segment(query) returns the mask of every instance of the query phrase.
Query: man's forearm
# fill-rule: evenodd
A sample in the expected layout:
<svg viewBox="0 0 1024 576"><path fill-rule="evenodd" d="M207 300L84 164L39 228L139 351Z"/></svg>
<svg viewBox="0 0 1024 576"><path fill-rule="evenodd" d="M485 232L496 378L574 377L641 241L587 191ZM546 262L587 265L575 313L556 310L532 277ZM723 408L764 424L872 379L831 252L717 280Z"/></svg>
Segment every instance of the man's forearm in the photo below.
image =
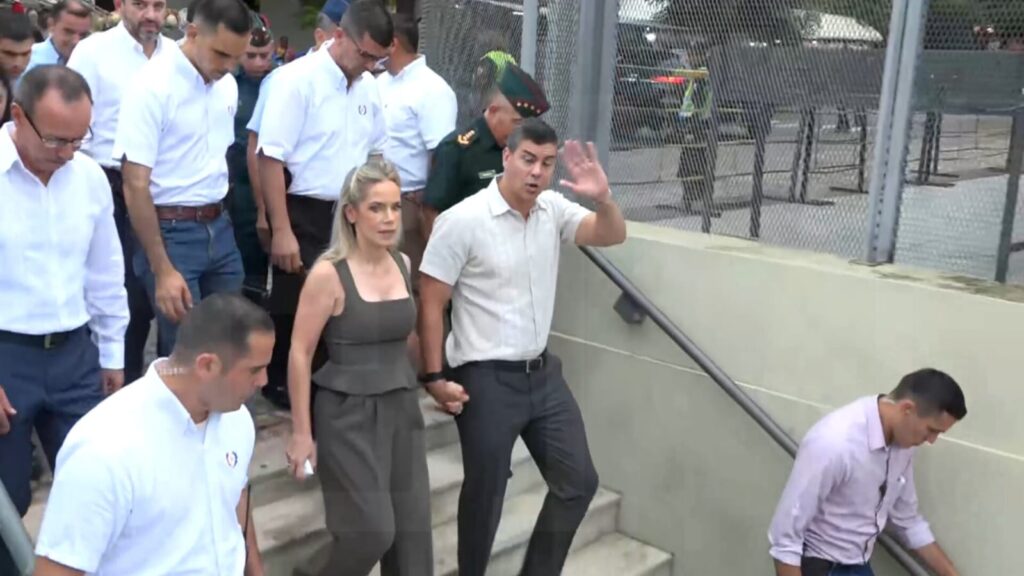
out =
<svg viewBox="0 0 1024 576"><path fill-rule="evenodd" d="M595 228L598 230L600 246L606 246L618 244L624 241L626 237L626 226L624 217L618 205L610 197L608 200L599 204L596 211L596 224Z"/></svg>
<svg viewBox="0 0 1024 576"><path fill-rule="evenodd" d="M959 576L954 564L937 543L933 543L918 549L915 551L928 566L939 576Z"/></svg>
<svg viewBox="0 0 1024 576"><path fill-rule="evenodd" d="M280 161L258 153L259 165L258 171L260 182L260 186L270 225L273 230L291 230L291 225L287 209L284 170L284 164Z"/></svg>
<svg viewBox="0 0 1024 576"><path fill-rule="evenodd" d="M424 241L429 240L433 227L435 221L438 215L438 211L424 203L422 204L421 215L422 220L421 225Z"/></svg>
<svg viewBox="0 0 1024 576"><path fill-rule="evenodd" d="M263 564L257 540L254 522L252 516L252 510L250 505L246 530L246 563L244 571L244 576L264 576L264 571Z"/></svg>
<svg viewBox="0 0 1024 576"><path fill-rule="evenodd" d="M440 305L421 303L420 316L419 336L421 352L420 360L423 373L441 372L443 366L442 352L443 348L443 333L444 327L443 316L444 304Z"/></svg>
<svg viewBox="0 0 1024 576"><path fill-rule="evenodd" d="M124 189L126 205L132 227L146 255L151 270L156 274L174 267L168 257L163 243L158 219L149 187L149 175L133 175L134 168L125 167Z"/></svg>
<svg viewBox="0 0 1024 576"><path fill-rule="evenodd" d="M774 562L777 576L802 576L802 572L800 566L794 566L775 560Z"/></svg>

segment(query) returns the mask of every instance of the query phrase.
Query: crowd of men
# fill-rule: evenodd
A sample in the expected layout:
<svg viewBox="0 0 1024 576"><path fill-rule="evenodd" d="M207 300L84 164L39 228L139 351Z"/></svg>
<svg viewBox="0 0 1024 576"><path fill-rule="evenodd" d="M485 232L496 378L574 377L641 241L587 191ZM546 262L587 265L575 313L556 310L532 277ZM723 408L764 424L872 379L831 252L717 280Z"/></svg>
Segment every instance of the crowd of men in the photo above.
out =
<svg viewBox="0 0 1024 576"><path fill-rule="evenodd" d="M457 96L419 53L418 23L410 16L389 14L378 0L360 0L321 12L310 52L274 69L274 34L239 0L197 0L188 8L186 36L180 45L160 34L167 8L163 0L124 0L117 27L87 37L88 6L76 0L62 0L53 12L50 39L36 44L26 15L0 10L0 74L5 125L0 130L0 270L0 479L22 515L32 501L33 432L56 474L37 547L37 574L263 574L246 485L255 429L243 403L258 389L277 405L288 406L289 359L296 310L307 274L331 242L342 183L367 163L385 162L398 170L401 195L402 252L408 257L419 309L419 381L444 409L457 416L465 471L458 518L460 574L484 575L499 520L513 444L523 437L550 488L524 561L523 574L558 574L598 484L579 409L547 344L553 311L560 243L607 246L625 241L625 223L592 145L564 143L565 188L594 205L591 211L549 190L561 143L555 131L538 119L550 106L540 86L507 55L490 52L479 64L484 73L470 125L456 130ZM911 464L914 447L933 440L967 414L957 382L936 370L908 375L891 393L863 399L827 417L807 436L770 530L777 574L870 574L870 550L889 521L939 574L957 574L918 512ZM146 369L143 354L155 318L158 361ZM384 563L386 574L431 574L432 566L395 568ZM0 545L0 574L14 573L4 547Z"/></svg>

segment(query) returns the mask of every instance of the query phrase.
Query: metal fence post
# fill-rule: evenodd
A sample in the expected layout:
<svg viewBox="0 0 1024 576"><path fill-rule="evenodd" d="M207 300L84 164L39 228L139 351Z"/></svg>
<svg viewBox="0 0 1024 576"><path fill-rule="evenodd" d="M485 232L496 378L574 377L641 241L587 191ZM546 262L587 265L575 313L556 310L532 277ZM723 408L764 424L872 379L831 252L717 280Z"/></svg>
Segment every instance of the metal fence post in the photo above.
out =
<svg viewBox="0 0 1024 576"><path fill-rule="evenodd" d="M536 59L538 44L539 10L539 0L524 0L523 5L522 28L520 59L520 65L522 69L536 78Z"/></svg>
<svg viewBox="0 0 1024 576"><path fill-rule="evenodd" d="M570 115L570 136L582 140L595 142L602 162L607 167L610 144L610 131L614 82L613 78L616 55L616 36L619 0L587 0L580 2L577 53L582 56L576 61Z"/></svg>
<svg viewBox="0 0 1024 576"><path fill-rule="evenodd" d="M895 0L893 4L885 70L879 108L878 130L876 136L875 162L869 195L869 204L866 261L872 263L892 262L895 254L898 223L905 177L905 165L913 113L916 70L922 49L926 17L930 0Z"/></svg>

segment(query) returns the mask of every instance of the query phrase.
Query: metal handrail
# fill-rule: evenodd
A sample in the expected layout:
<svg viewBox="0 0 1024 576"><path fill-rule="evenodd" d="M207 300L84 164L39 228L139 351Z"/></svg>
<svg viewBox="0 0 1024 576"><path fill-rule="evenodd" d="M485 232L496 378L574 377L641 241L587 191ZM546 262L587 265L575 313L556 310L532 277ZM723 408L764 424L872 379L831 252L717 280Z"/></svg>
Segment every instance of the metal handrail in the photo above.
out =
<svg viewBox="0 0 1024 576"><path fill-rule="evenodd" d="M797 442L783 430L777 422L747 394L670 319L600 251L589 247L580 247L581 251L641 310L703 370L731 398L791 457L795 457L798 447ZM878 541L911 576L931 576L928 572L907 549L889 535L882 532Z"/></svg>
<svg viewBox="0 0 1024 576"><path fill-rule="evenodd" d="M6 488L0 482L0 546L6 546L17 570L17 574L21 576L30 576L34 568L34 555L32 542L23 523L20 515L10 498Z"/></svg>

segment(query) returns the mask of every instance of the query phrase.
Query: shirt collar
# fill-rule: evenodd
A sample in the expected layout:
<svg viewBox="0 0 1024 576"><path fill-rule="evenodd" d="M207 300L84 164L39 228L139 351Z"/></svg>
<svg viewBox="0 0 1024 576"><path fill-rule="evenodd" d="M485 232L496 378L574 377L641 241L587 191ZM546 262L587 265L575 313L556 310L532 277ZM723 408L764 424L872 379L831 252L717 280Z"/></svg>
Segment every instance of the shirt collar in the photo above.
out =
<svg viewBox="0 0 1024 576"><path fill-rule="evenodd" d="M114 29L114 31L122 41L132 46L132 49L141 54L144 54L144 48L142 44L130 34L122 20ZM158 34L156 41L156 47L153 54L154 57L162 51L164 43L164 39L162 34Z"/></svg>
<svg viewBox="0 0 1024 576"><path fill-rule="evenodd" d="M864 399L864 409L867 420L867 426L868 446L871 451L881 450L887 447L879 409L879 396L872 396Z"/></svg>
<svg viewBox="0 0 1024 576"><path fill-rule="evenodd" d="M306 57L316 60L321 69L326 73L328 78L333 82L343 87L348 87L348 78L332 57L329 50L325 49L321 49ZM353 86L362 79L360 75L353 82Z"/></svg>
<svg viewBox="0 0 1024 576"><path fill-rule="evenodd" d="M157 370L157 366L162 365L168 362L168 358L158 358L152 362L145 376L145 380L150 381L156 389L157 403L162 413L166 414L173 423L180 424L182 432L195 430L198 426L180 400L170 389ZM214 418L215 414L211 411L206 419L207 424Z"/></svg>
<svg viewBox="0 0 1024 576"><path fill-rule="evenodd" d="M494 177L488 187L481 193L486 194L487 205L493 218L510 212L514 212L500 192L498 185L501 175ZM547 208L538 200L531 209L531 214L538 210L542 210Z"/></svg>
<svg viewBox="0 0 1024 576"><path fill-rule="evenodd" d="M500 148L484 117L480 115L474 122L472 126L475 132L478 142L485 145L497 148Z"/></svg>
<svg viewBox="0 0 1024 576"><path fill-rule="evenodd" d="M405 66L398 74L393 77L397 79L405 77L406 75L414 72L419 69L426 67L426 60L424 55L418 55L415 59Z"/></svg>

